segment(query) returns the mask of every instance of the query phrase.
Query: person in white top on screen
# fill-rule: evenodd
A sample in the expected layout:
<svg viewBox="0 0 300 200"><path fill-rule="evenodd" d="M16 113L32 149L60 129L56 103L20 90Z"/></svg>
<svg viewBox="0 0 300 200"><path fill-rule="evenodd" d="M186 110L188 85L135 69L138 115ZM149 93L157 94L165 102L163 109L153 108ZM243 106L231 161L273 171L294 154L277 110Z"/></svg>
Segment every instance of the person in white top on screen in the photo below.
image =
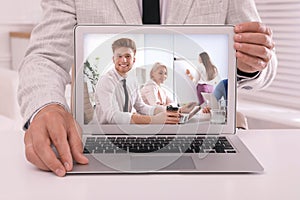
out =
<svg viewBox="0 0 300 200"><path fill-rule="evenodd" d="M204 84L209 84L213 86L215 86L220 82L221 78L219 75L218 69L213 63L208 53L206 52L201 52L198 56L198 63L196 73L197 71L197 76L195 77L192 75L189 69L186 69L186 74L194 83L195 84L199 83L201 84L206 83Z"/></svg>
<svg viewBox="0 0 300 200"><path fill-rule="evenodd" d="M198 57L199 64L197 66L197 76L194 77L190 72L189 69L186 69L186 73L187 75L195 85L200 106L204 103L204 99L201 93L203 92L208 93L212 93L214 89L214 87L221 81L218 71L217 67L213 64L209 55L207 52L201 52Z"/></svg>
<svg viewBox="0 0 300 200"><path fill-rule="evenodd" d="M180 116L180 114L166 111L166 107L157 105L158 106L151 106L144 103L141 97L137 83L128 77L128 73L132 68L135 62L136 46L134 41L128 38L121 38L113 42L112 46L113 54L113 61L115 68L108 71L105 75L101 76L97 84L96 93L96 112L99 123L104 124L161 124L165 123L172 124L178 124ZM123 79L126 79L126 86L124 86ZM132 113L134 107L137 113Z"/></svg>

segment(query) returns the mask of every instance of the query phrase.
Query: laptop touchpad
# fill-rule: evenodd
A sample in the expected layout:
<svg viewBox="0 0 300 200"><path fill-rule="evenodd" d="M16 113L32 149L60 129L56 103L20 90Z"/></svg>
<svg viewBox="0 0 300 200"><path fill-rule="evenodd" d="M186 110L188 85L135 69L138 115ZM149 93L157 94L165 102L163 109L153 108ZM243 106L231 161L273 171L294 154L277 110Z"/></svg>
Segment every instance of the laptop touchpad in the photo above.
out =
<svg viewBox="0 0 300 200"><path fill-rule="evenodd" d="M136 156L131 156L131 168L132 170L141 171L169 171L167 170L176 171L183 171L196 169L192 158L188 156L146 156L134 155Z"/></svg>

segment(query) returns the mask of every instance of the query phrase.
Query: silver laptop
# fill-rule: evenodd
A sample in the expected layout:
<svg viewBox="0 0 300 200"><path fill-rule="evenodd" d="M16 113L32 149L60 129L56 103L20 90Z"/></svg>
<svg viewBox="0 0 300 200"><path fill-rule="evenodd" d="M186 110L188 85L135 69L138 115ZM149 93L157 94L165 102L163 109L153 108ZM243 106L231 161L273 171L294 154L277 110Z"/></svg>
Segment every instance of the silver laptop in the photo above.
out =
<svg viewBox="0 0 300 200"><path fill-rule="evenodd" d="M89 165L75 164L73 170L68 174L97 173L253 173L262 172L263 168L247 148L235 134L236 92L236 63L233 37L234 35L233 26L173 26L169 25L163 26L121 26L79 25L74 29L75 39L75 87L73 108L74 116L82 128L82 140L84 147L84 153L89 159ZM201 77L201 69L198 57L200 52L207 52L212 62L217 68L220 81L228 78L227 99L227 106L221 110L212 109L210 114L202 115L201 110L194 113L193 118L185 123L176 125L166 124L135 124L113 123L100 123L96 107L101 106L95 97L106 98L106 94L96 94L97 81L114 67L112 59L113 55L111 46L114 41L121 38L129 38L136 42L137 50L134 65L128 76L140 86L149 80L151 67L155 62L160 62L167 66L168 76L163 86L168 89L167 93L173 101L179 105L183 105L192 102L198 101L196 86Z"/></svg>
<svg viewBox="0 0 300 200"><path fill-rule="evenodd" d="M201 94L205 100L205 104L208 104L206 105L213 109L218 109L219 107L219 103L214 94L212 93L207 93L201 92Z"/></svg>

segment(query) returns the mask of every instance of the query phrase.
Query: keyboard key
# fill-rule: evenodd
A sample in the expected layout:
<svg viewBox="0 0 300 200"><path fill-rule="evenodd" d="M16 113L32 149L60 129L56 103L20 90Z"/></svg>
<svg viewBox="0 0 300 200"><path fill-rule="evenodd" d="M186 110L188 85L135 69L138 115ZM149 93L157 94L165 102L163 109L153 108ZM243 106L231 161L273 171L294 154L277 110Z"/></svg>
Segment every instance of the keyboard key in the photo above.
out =
<svg viewBox="0 0 300 200"><path fill-rule="evenodd" d="M227 150L226 153L236 153L236 151L234 150Z"/></svg>

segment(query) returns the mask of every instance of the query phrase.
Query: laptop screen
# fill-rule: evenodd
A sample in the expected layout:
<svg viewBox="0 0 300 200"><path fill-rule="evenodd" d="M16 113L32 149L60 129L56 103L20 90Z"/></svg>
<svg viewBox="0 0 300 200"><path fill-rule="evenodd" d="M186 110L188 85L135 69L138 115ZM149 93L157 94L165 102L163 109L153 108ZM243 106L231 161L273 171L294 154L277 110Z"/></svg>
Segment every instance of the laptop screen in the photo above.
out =
<svg viewBox="0 0 300 200"><path fill-rule="evenodd" d="M75 44L76 70L74 111L76 119L83 128L83 132L101 134L182 134L204 134L233 133L235 128L235 59L233 47L233 27L229 26L87 26L77 26L75 30ZM166 117L165 111L179 113L178 123L170 124Z"/></svg>

